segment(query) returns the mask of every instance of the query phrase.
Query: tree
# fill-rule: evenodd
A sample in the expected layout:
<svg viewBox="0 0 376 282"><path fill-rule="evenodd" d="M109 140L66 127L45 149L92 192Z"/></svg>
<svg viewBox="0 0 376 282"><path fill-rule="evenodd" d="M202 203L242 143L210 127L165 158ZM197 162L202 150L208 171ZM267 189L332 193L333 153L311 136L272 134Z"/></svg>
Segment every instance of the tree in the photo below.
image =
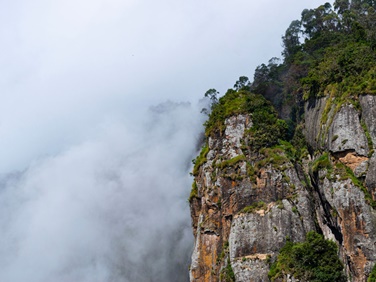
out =
<svg viewBox="0 0 376 282"><path fill-rule="evenodd" d="M334 4L334 8L337 12L339 15L343 15L346 11L348 11L350 7L350 3L349 0L335 0Z"/></svg>
<svg viewBox="0 0 376 282"><path fill-rule="evenodd" d="M238 80L238 82L237 80L234 86L234 89L237 90L237 91L242 89L249 90L250 84L248 77L244 76L240 76Z"/></svg>
<svg viewBox="0 0 376 282"><path fill-rule="evenodd" d="M210 99L211 103L211 107L212 106L218 103L218 100L217 95L220 93L215 89L209 89L205 94L204 96Z"/></svg>
<svg viewBox="0 0 376 282"><path fill-rule="evenodd" d="M218 97L219 93L216 89L212 88L212 89L207 90L203 97L205 97L210 99L210 109L204 108L201 111L201 113L203 113L207 115L209 115L211 111L218 103Z"/></svg>
<svg viewBox="0 0 376 282"><path fill-rule="evenodd" d="M285 58L286 62L287 61L291 60L292 56L298 52L301 48L300 44L300 40L299 40L301 32L301 22L298 20L293 20L290 25L286 31L284 36L282 38L284 50L283 50L282 54Z"/></svg>

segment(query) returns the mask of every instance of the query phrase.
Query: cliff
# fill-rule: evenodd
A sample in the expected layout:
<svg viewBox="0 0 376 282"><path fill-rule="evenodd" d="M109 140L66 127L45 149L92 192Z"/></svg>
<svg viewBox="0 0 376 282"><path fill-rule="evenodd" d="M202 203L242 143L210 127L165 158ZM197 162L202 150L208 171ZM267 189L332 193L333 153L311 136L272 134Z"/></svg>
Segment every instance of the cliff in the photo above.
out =
<svg viewBox="0 0 376 282"><path fill-rule="evenodd" d="M312 231L335 243L335 253L343 270L337 278L323 278L314 281L367 281L376 262L376 161L374 146L376 142L376 97L371 95L360 95L337 102L333 97L311 98L304 103L304 118L295 131L294 137L286 142L286 124L279 120L273 108L262 96L239 90L228 93L214 109L206 126L207 141L200 155L196 160L190 204L195 243L190 270L190 281L311 281L292 266L283 267L277 262L282 259L279 255L286 244L295 244L306 241L306 235Z"/></svg>

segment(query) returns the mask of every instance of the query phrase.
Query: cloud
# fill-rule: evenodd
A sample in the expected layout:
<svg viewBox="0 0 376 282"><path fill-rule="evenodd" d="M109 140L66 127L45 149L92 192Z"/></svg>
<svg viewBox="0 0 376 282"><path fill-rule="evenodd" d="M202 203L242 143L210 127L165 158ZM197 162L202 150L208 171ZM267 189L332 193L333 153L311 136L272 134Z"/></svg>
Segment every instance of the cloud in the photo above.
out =
<svg viewBox="0 0 376 282"><path fill-rule="evenodd" d="M2 186L0 194L0 224L1 228L0 261L0 281L32 281L89 281L186 281L189 256L193 243L187 199L191 182L189 175L191 160L196 152L203 120L195 109L188 103L177 104L169 102L152 108L144 119L137 124L141 128L129 126L114 120L106 123L96 138L72 148L56 156L44 159L34 164L20 175L8 179Z"/></svg>
<svg viewBox="0 0 376 282"><path fill-rule="evenodd" d="M85 139L90 128L112 115L133 114L166 99L178 101L196 101L208 88L215 88L223 94L242 75L252 76L254 67L281 53L280 38L290 21L300 17L300 11L305 7L316 7L320 2L291 0L282 2L274 0L259 2L241 0L175 1L170 0L152 1L148 0L134 1L105 0L57 1L38 0L34 1L16 0L1 3L0 16L0 41L2 48L0 55L0 155L4 161L0 164L0 173L26 167L30 161L48 154L54 154Z"/></svg>

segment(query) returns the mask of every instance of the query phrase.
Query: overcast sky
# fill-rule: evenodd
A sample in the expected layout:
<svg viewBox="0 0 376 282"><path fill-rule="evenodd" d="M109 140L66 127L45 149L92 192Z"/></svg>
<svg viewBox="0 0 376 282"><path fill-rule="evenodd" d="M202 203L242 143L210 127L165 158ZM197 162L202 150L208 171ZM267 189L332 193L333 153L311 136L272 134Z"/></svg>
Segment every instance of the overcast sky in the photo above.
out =
<svg viewBox="0 0 376 282"><path fill-rule="evenodd" d="M244 75L251 77L256 66L281 53L281 36L292 20L299 18L303 8L317 7L323 1L293 0L274 0L260 1L238 0L88 0L33 0L2 0L0 4L0 163L0 173L24 168L34 159L47 154L54 154L82 141L92 135L97 125L108 119L120 116L129 120L149 106L168 99L176 101L196 101L210 88L215 88L222 93L233 85L239 76Z"/></svg>

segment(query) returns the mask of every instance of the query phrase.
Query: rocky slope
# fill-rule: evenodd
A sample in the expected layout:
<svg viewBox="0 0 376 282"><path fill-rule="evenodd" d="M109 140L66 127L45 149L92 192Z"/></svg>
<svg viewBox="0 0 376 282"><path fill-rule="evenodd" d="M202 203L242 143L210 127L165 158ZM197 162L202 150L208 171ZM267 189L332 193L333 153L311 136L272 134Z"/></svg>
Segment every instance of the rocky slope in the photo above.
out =
<svg viewBox="0 0 376 282"><path fill-rule="evenodd" d="M195 175L190 201L193 230L196 239L190 270L190 281L269 281L268 273L271 265L276 259L287 238L294 242L302 242L309 231L315 231L334 241L338 247L338 255L344 266L344 271L348 281L366 281L376 261L376 163L376 157L373 144L376 144L376 96L366 95L339 103L330 98L316 98L306 102L303 129L306 147L298 149L287 142L261 148L254 147L253 136L258 133L252 129L257 125L254 113L248 110L238 111L225 117L222 126L211 131L200 157L196 160ZM297 281L287 274L278 280Z"/></svg>

